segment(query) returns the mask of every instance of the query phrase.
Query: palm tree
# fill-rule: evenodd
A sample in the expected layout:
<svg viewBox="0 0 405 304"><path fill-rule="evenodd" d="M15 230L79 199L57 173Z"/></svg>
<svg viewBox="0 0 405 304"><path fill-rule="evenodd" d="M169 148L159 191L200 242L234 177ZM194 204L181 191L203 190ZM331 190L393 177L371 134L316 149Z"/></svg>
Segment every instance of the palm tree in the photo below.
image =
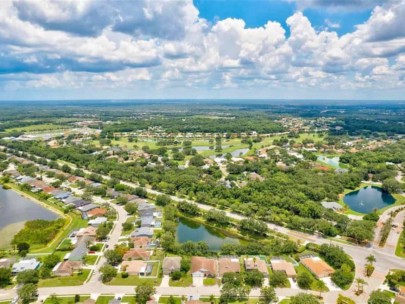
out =
<svg viewBox="0 0 405 304"><path fill-rule="evenodd" d="M371 264L369 263L365 265L366 274L369 278L371 276L374 270L374 266Z"/></svg>
<svg viewBox="0 0 405 304"><path fill-rule="evenodd" d="M370 255L366 257L367 262L372 265L376 262L376 259L374 255L370 254Z"/></svg>
<svg viewBox="0 0 405 304"><path fill-rule="evenodd" d="M360 278L356 278L357 289L356 294L358 295L362 293L363 293L363 289L364 285L367 285L367 283L364 279Z"/></svg>

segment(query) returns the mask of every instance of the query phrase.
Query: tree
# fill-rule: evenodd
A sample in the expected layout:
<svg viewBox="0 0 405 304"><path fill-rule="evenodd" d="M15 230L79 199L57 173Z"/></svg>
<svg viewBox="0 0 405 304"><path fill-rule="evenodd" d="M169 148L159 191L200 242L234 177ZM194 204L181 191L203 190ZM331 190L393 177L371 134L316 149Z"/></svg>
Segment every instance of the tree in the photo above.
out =
<svg viewBox="0 0 405 304"><path fill-rule="evenodd" d="M152 286L148 285L144 283L145 284L138 285L135 290L136 294L135 298L137 304L145 304L155 292L155 288Z"/></svg>
<svg viewBox="0 0 405 304"><path fill-rule="evenodd" d="M376 261L376 259L374 255L371 254L366 257L366 261L371 264L375 263Z"/></svg>
<svg viewBox="0 0 405 304"><path fill-rule="evenodd" d="M351 270L347 267L342 267L342 268L335 271L332 275L332 281L338 286L343 289L350 284L351 284L354 278L354 273L350 271Z"/></svg>
<svg viewBox="0 0 405 304"><path fill-rule="evenodd" d="M361 221L351 221L347 228L346 233L347 236L353 238L357 243L361 243L372 240L374 236L374 227L375 223L371 221L359 220Z"/></svg>
<svg viewBox="0 0 405 304"><path fill-rule="evenodd" d="M391 304L391 299L389 294L384 292L380 290L376 290L371 293L369 298L368 300L368 304Z"/></svg>
<svg viewBox="0 0 405 304"><path fill-rule="evenodd" d="M102 282L105 283L111 281L117 274L117 270L113 266L109 264L104 264L100 269Z"/></svg>
<svg viewBox="0 0 405 304"><path fill-rule="evenodd" d="M1 267L0 270L0 288L6 287L6 286L10 284L11 280L11 270L9 268L5 268Z"/></svg>
<svg viewBox="0 0 405 304"><path fill-rule="evenodd" d="M97 240L105 240L107 237L109 233L111 228L110 228L108 223L104 223L100 225L97 228L96 232L96 236Z"/></svg>
<svg viewBox="0 0 405 304"><path fill-rule="evenodd" d="M51 254L44 257L42 267L45 267L51 269L57 264L60 262L60 257L58 255L54 254Z"/></svg>
<svg viewBox="0 0 405 304"><path fill-rule="evenodd" d="M310 289L311 285L313 281L312 277L306 272L303 272L297 276L297 283L300 288L305 289Z"/></svg>
<svg viewBox="0 0 405 304"><path fill-rule="evenodd" d="M25 304L29 303L33 301L37 298L38 294L38 292L37 285L32 283L27 283L29 284L25 284L17 290L17 293L23 304Z"/></svg>
<svg viewBox="0 0 405 304"><path fill-rule="evenodd" d="M122 253L117 251L118 250L107 250L106 252L105 250L104 256L107 260L108 263L114 266L118 265L122 261L123 255Z"/></svg>
<svg viewBox="0 0 405 304"><path fill-rule="evenodd" d="M167 304L176 304L176 302L173 296L170 296L167 302Z"/></svg>
<svg viewBox="0 0 405 304"><path fill-rule="evenodd" d="M18 243L17 246L18 253L19 255L24 257L29 252L30 246L28 243L24 242L20 243Z"/></svg>
<svg viewBox="0 0 405 304"><path fill-rule="evenodd" d="M156 198L156 205L161 206L165 206L169 204L170 204L171 200L170 196L166 195L158 195Z"/></svg>
<svg viewBox="0 0 405 304"><path fill-rule="evenodd" d="M356 295L359 295L363 293L363 288L365 284L367 284L365 280L361 278L356 278L356 286L357 290L356 291Z"/></svg>
<svg viewBox="0 0 405 304"><path fill-rule="evenodd" d="M316 283L316 288L317 288L319 292L319 296L321 299L322 295L322 291L325 290L326 286L325 282L321 280L317 280Z"/></svg>
<svg viewBox="0 0 405 304"><path fill-rule="evenodd" d="M273 287L269 286L264 286L266 287L262 287L260 293L260 303L267 304L275 302L279 301L278 300L276 293Z"/></svg>
<svg viewBox="0 0 405 304"><path fill-rule="evenodd" d="M384 180L383 179L382 187L386 192L393 193L399 193L401 190L401 184L394 178L388 178Z"/></svg>
<svg viewBox="0 0 405 304"><path fill-rule="evenodd" d="M290 298L290 304L318 304L320 303L316 297L314 295L310 294L302 293L298 293L297 295Z"/></svg>
<svg viewBox="0 0 405 304"><path fill-rule="evenodd" d="M33 284L37 284L39 280L39 275L37 270L26 270L19 273L18 272L17 279L17 283L20 284L28 284L32 283Z"/></svg>
<svg viewBox="0 0 405 304"><path fill-rule="evenodd" d="M270 274L269 281L271 286L276 287L284 287L287 285L288 279L286 274L282 271L274 271L272 272L274 273Z"/></svg>
<svg viewBox="0 0 405 304"><path fill-rule="evenodd" d="M127 203L124 207L128 214L132 215L136 213L138 209L137 204L135 203Z"/></svg>
<svg viewBox="0 0 405 304"><path fill-rule="evenodd" d="M175 271L171 273L171 278L173 281L177 281L180 280L180 279L182 275L180 271Z"/></svg>
<svg viewBox="0 0 405 304"><path fill-rule="evenodd" d="M253 287L260 287L263 285L264 277L263 273L260 272L256 270L254 270L252 271L246 272L244 276L244 280L245 284L246 284Z"/></svg>

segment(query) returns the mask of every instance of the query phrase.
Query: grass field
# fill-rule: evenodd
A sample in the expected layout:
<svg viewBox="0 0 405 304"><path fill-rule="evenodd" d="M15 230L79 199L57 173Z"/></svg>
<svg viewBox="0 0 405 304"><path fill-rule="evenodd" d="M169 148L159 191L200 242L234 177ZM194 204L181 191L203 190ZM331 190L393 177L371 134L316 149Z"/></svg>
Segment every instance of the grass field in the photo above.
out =
<svg viewBox="0 0 405 304"><path fill-rule="evenodd" d="M403 230L399 239L396 247L395 254L400 257L405 258L405 249L404 251L405 245L405 230Z"/></svg>
<svg viewBox="0 0 405 304"><path fill-rule="evenodd" d="M174 287L186 287L191 286L193 282L192 277L190 274L186 274L188 275L182 277L180 280L176 281L174 281L170 278L169 282L169 286Z"/></svg>
<svg viewBox="0 0 405 304"><path fill-rule="evenodd" d="M130 275L130 276L126 278L122 278L120 274L118 274L111 282L107 283L108 285L125 286L136 286L144 283L151 286L156 286L160 285L161 281L161 278L155 278L157 279L149 278L141 278L138 276Z"/></svg>
<svg viewBox="0 0 405 304"><path fill-rule="evenodd" d="M43 131L53 131L61 129L67 129L72 127L65 125L59 125L48 123L50 124L35 124L23 127L20 127L8 129L6 131L28 132Z"/></svg>
<svg viewBox="0 0 405 304"><path fill-rule="evenodd" d="M68 296L64 297L60 296L56 296L56 298L58 302L58 304L71 304L76 303L75 301L75 297L73 296ZM55 303L51 297L48 297L44 302L44 304L53 304ZM90 298L90 296L88 295L80 295L80 302L82 302Z"/></svg>
<svg viewBox="0 0 405 304"><path fill-rule="evenodd" d="M65 277L57 277L48 279L40 280L38 284L38 287L47 287L68 286L75 286L82 285L86 280L91 270L87 269L83 269L81 274L75 274L71 276Z"/></svg>
<svg viewBox="0 0 405 304"><path fill-rule="evenodd" d="M90 265L95 265L97 260L99 256L95 255L86 255L85 260L85 264Z"/></svg>

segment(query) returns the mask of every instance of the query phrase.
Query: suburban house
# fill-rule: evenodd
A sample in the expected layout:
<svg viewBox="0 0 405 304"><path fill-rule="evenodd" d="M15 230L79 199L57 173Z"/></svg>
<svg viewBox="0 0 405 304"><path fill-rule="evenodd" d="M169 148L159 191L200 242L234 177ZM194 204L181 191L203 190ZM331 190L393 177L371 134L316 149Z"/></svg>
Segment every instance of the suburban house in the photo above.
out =
<svg viewBox="0 0 405 304"><path fill-rule="evenodd" d="M266 261L261 259L258 257L249 257L251 258L246 258L244 261L244 263L246 271L249 271L256 270L260 272L266 277L269 275L267 266Z"/></svg>
<svg viewBox="0 0 405 304"><path fill-rule="evenodd" d="M138 213L142 218L142 216L151 215L153 216L153 214L156 210L156 207L153 205L145 202L142 202L138 203Z"/></svg>
<svg viewBox="0 0 405 304"><path fill-rule="evenodd" d="M29 259L21 260L17 263L13 264L12 268L12 272L13 274L17 274L23 271L28 270L35 270L39 268L40 264L41 263L34 258L33 259Z"/></svg>
<svg viewBox="0 0 405 304"><path fill-rule="evenodd" d="M82 261L85 255L87 254L88 250L88 244L91 242L92 238L93 237L87 236L82 236L78 241L75 246L75 247L68 257L69 261Z"/></svg>
<svg viewBox="0 0 405 304"><path fill-rule="evenodd" d="M220 257L218 261L219 277L221 277L226 273L232 272L233 273L240 273L241 270L240 265L240 261L238 257L230 258L222 257L221 259Z"/></svg>
<svg viewBox="0 0 405 304"><path fill-rule="evenodd" d="M70 261L64 261L57 264L52 270L52 274L56 276L69 276L73 275L74 272L80 270L82 266L82 262L78 261L72 261L68 260Z"/></svg>
<svg viewBox="0 0 405 304"><path fill-rule="evenodd" d="M151 251L147 251L144 249L131 249L125 253L123 257L124 262L125 261L130 260L149 260L152 253Z"/></svg>
<svg viewBox="0 0 405 304"><path fill-rule="evenodd" d="M297 274L293 265L291 262L287 262L286 260L282 259L273 259L270 261L273 272L274 271L280 271L284 272L287 276L289 278L296 278Z"/></svg>
<svg viewBox="0 0 405 304"><path fill-rule="evenodd" d="M96 233L97 229L95 227L89 226L85 228L81 228L76 234L76 237L79 238L85 236L87 236L94 239L96 238Z"/></svg>
<svg viewBox="0 0 405 304"><path fill-rule="evenodd" d="M97 227L106 222L107 222L107 218L105 217L97 217L97 218L89 220L88 223L90 226Z"/></svg>
<svg viewBox="0 0 405 304"><path fill-rule="evenodd" d="M153 216L145 216L141 217L141 227L154 227L155 225L155 218L154 220Z"/></svg>
<svg viewBox="0 0 405 304"><path fill-rule="evenodd" d="M88 218L90 218L104 216L106 214L107 210L108 209L98 207L96 208L95 208L87 212L86 211Z"/></svg>
<svg viewBox="0 0 405 304"><path fill-rule="evenodd" d="M334 269L319 257L315 256L305 256L300 258L300 262L315 276L319 279L320 278L328 277L334 273Z"/></svg>
<svg viewBox="0 0 405 304"><path fill-rule="evenodd" d="M178 271L180 271L181 265L181 257L165 257L162 264L163 274L165 275L169 275L173 272Z"/></svg>
<svg viewBox="0 0 405 304"><path fill-rule="evenodd" d="M148 246L151 242L151 238L147 237L133 237L131 239L134 245L134 248L147 248Z"/></svg>
<svg viewBox="0 0 405 304"><path fill-rule="evenodd" d="M147 237L151 238L153 235L153 229L149 227L142 227L135 229L133 233L132 231L131 237Z"/></svg>
<svg viewBox="0 0 405 304"><path fill-rule="evenodd" d="M126 261L122 262L121 267L121 271L125 271L126 272L130 275L139 275L141 276L150 274L152 270L152 266L147 264L146 262L138 260L134 260L130 261Z"/></svg>
<svg viewBox="0 0 405 304"><path fill-rule="evenodd" d="M218 264L216 259L212 259L203 257L197 257L195 256L191 258L191 272L193 277L214 277L217 275L218 269Z"/></svg>
<svg viewBox="0 0 405 304"><path fill-rule="evenodd" d="M86 205L84 205L78 208L81 212L85 212L86 213L90 211L99 207L100 206L90 203Z"/></svg>

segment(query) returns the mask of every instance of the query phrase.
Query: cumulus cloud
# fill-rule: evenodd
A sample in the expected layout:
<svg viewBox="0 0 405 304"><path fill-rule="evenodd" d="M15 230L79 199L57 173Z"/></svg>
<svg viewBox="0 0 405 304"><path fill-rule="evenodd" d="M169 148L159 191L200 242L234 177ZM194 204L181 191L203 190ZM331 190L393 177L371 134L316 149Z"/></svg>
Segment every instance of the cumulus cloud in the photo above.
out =
<svg viewBox="0 0 405 304"><path fill-rule="evenodd" d="M369 87L377 82L379 88L403 86L404 75L405 29L401 24L405 17L405 0L390 0L374 8L369 19L350 33L340 36L334 31L339 25L325 19L326 28L320 30L314 27L303 12L298 11L286 20L287 30L278 22L270 21L259 27L247 27L243 19L229 18L210 23L200 17L198 11L191 0L128 0L122 1L100 0L85 0L78 2L74 0L45 0L40 2L35 0L1 0L0 5L0 81L12 83L6 76L14 75L13 84L20 82L25 87L41 88L76 87L84 86L124 88L141 83L151 83L156 87L186 87L224 90L248 87L307 87L352 89ZM363 7L369 5L363 0L343 1L304 0L300 5L339 7Z"/></svg>

